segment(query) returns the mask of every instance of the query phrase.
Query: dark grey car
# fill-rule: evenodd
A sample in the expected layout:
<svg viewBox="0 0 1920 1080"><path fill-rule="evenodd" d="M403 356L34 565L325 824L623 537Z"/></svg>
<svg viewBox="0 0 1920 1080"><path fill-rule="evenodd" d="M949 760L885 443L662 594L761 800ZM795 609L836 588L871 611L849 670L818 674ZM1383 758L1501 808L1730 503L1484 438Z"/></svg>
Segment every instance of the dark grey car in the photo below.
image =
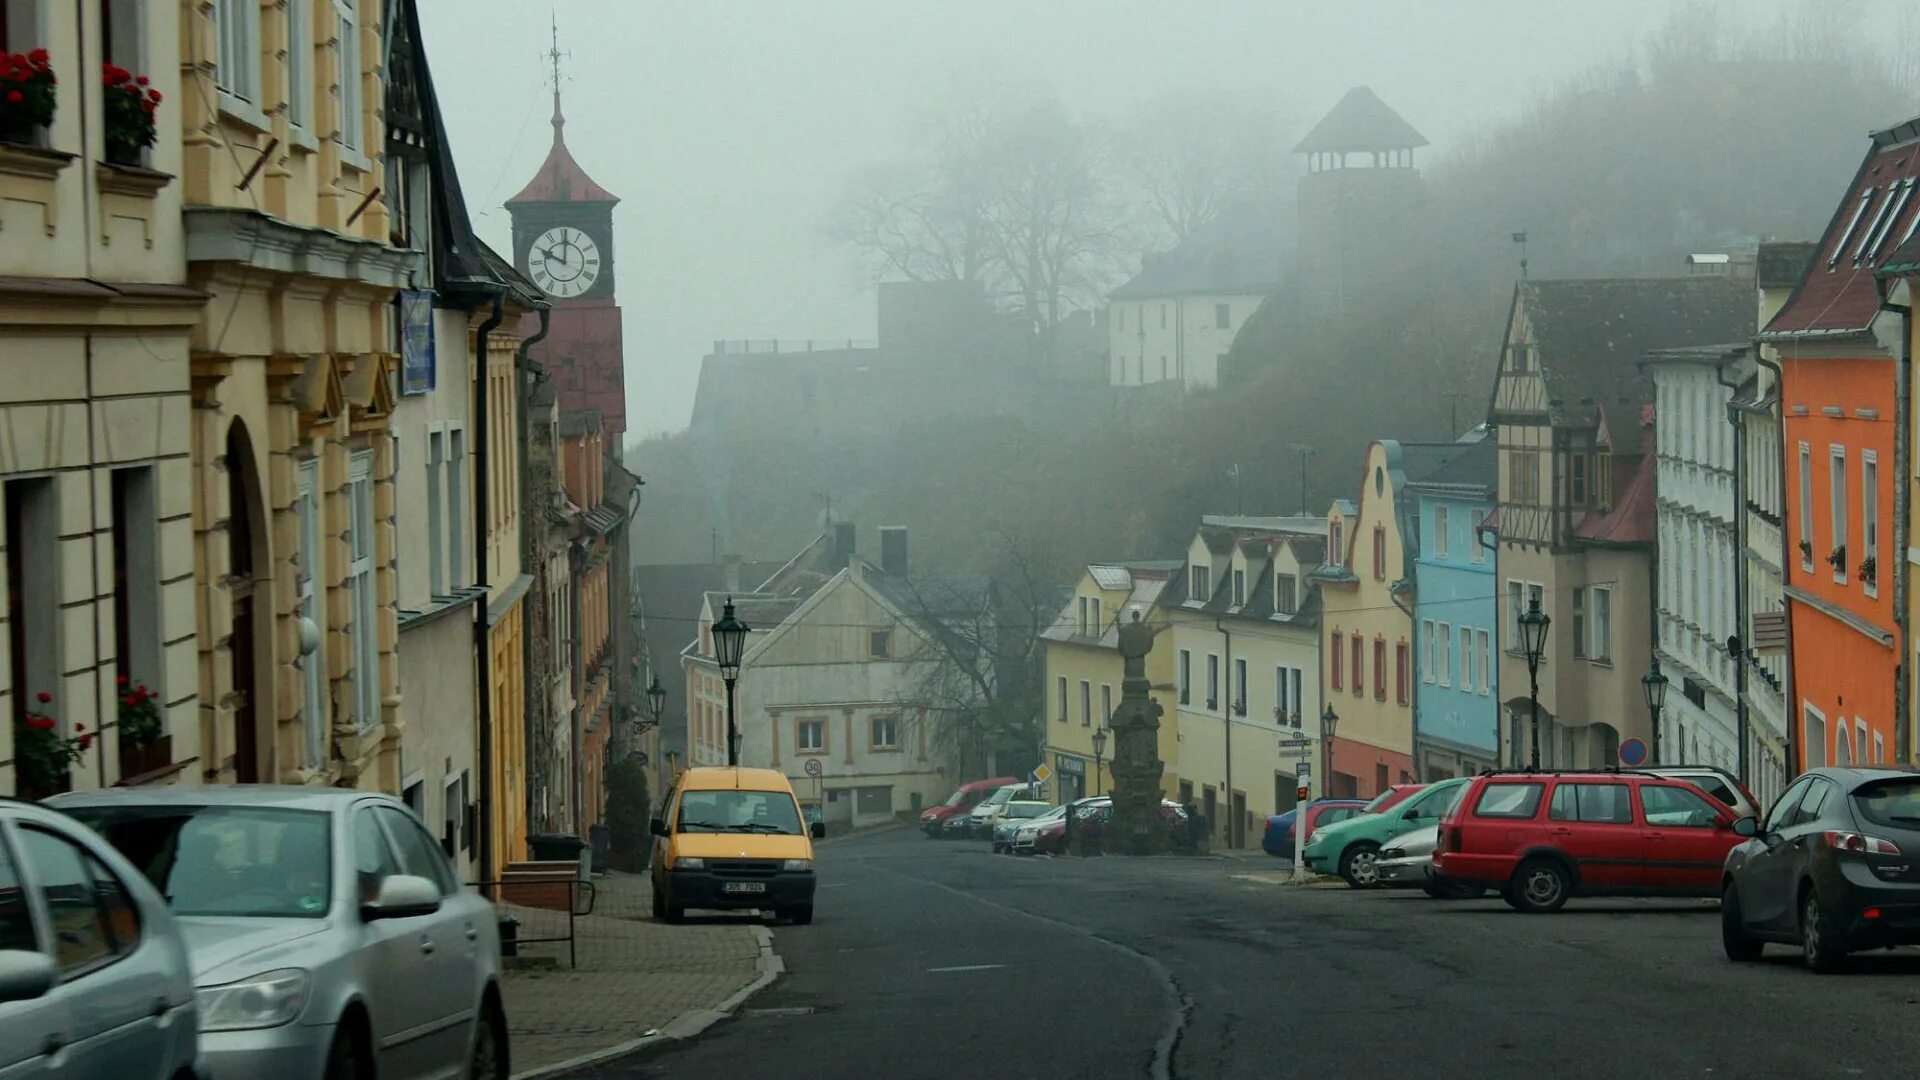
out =
<svg viewBox="0 0 1920 1080"><path fill-rule="evenodd" d="M1835 969L1848 952L1920 942L1920 772L1876 768L1820 768L1801 776L1778 800L1763 823L1744 817L1735 827L1747 840L1728 852L1723 878L1722 911L1724 949L1731 960L1756 960L1767 942L1799 945L1808 966L1817 972Z"/></svg>

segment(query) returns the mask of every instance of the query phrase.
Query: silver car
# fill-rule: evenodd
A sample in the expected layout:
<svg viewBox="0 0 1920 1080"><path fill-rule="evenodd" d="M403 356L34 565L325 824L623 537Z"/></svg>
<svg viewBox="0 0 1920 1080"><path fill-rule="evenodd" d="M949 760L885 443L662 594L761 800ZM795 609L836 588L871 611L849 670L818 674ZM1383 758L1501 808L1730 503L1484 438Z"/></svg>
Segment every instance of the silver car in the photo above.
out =
<svg viewBox="0 0 1920 1080"><path fill-rule="evenodd" d="M195 995L186 947L163 899L130 864L93 833L65 815L23 802L0 798L0 1078L105 1077L174 1080L204 1076L198 1055Z"/></svg>
<svg viewBox="0 0 1920 1080"><path fill-rule="evenodd" d="M411 811L394 797L341 789L239 786L101 790L57 796L53 802L99 831L164 894L186 938L198 1000L201 1053L216 1080L379 1077L383 1080L466 1077L502 1080L509 1075L506 1025L500 996L498 931L493 905L458 882L448 859Z"/></svg>
<svg viewBox="0 0 1920 1080"><path fill-rule="evenodd" d="M1444 882L1436 878L1433 872L1433 852L1438 842L1438 824L1419 828L1395 837L1380 851L1376 864L1379 884L1383 887L1418 887L1437 899L1461 899L1481 896L1485 890L1452 882Z"/></svg>

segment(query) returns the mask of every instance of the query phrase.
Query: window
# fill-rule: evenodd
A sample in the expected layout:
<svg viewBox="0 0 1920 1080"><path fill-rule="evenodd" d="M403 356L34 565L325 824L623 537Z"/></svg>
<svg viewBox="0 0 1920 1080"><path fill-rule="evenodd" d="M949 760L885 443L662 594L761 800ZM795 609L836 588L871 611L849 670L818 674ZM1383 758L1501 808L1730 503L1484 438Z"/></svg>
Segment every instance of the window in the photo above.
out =
<svg viewBox="0 0 1920 1080"><path fill-rule="evenodd" d="M1080 719L1083 727L1091 726L1091 683L1086 680L1081 680L1078 685L1079 693Z"/></svg>
<svg viewBox="0 0 1920 1080"><path fill-rule="evenodd" d="M1215 307L1215 324L1217 329L1225 330L1231 328L1231 306L1227 303L1217 303Z"/></svg>
<svg viewBox="0 0 1920 1080"><path fill-rule="evenodd" d="M1847 726L1845 718L1841 717L1835 725L1835 753L1834 762L1836 766L1842 767L1851 766L1854 762L1851 743L1851 734Z"/></svg>
<svg viewBox="0 0 1920 1080"><path fill-rule="evenodd" d="M30 708L53 712L59 707L57 697L53 706L37 706L33 696L58 689L60 670L58 647L60 622L58 512L55 482L46 476L5 481L4 496L5 557L9 625L10 669L14 676L11 697L14 724L23 725Z"/></svg>
<svg viewBox="0 0 1920 1080"><path fill-rule="evenodd" d="M1538 501L1538 455L1536 451L1526 450L1508 451L1508 486L1507 501L1529 503Z"/></svg>
<svg viewBox="0 0 1920 1080"><path fill-rule="evenodd" d="M357 896L360 903L369 903L375 899L384 880L401 872L393 851L376 818L373 809L369 807L354 811L351 832L357 880Z"/></svg>
<svg viewBox="0 0 1920 1080"><path fill-rule="evenodd" d="M1803 441L1798 443L1799 479L1799 542L1802 570L1810 572L1814 569L1813 533L1812 529L1813 501L1811 473L1811 451L1808 443Z"/></svg>
<svg viewBox="0 0 1920 1080"><path fill-rule="evenodd" d="M1207 657L1206 674L1206 683L1207 693L1206 706L1209 710L1218 708L1219 700L1219 656L1210 653Z"/></svg>
<svg viewBox="0 0 1920 1080"><path fill-rule="evenodd" d="M1509 345L1510 369L1516 372L1525 372L1532 369L1531 347L1523 342Z"/></svg>
<svg viewBox="0 0 1920 1080"><path fill-rule="evenodd" d="M1064 676L1057 676L1056 681L1056 701L1058 720L1064 724L1068 718L1068 679Z"/></svg>
<svg viewBox="0 0 1920 1080"><path fill-rule="evenodd" d="M1652 826L1713 829L1720 820L1720 811L1698 794L1687 789L1657 785L1643 785L1640 790L1642 807L1647 825Z"/></svg>
<svg viewBox="0 0 1920 1080"><path fill-rule="evenodd" d="M1843 584L1847 579L1846 560L1849 531L1847 512L1847 468L1845 447L1835 444L1830 447L1830 515L1833 550L1829 557L1834 569L1834 582Z"/></svg>
<svg viewBox="0 0 1920 1080"><path fill-rule="evenodd" d="M1376 526L1373 531L1373 575L1376 580L1386 580L1387 565L1387 556L1386 532L1383 526Z"/></svg>
<svg viewBox="0 0 1920 1080"><path fill-rule="evenodd" d="M868 654L871 659L885 660L892 658L892 629L872 630L868 635Z"/></svg>
<svg viewBox="0 0 1920 1080"><path fill-rule="evenodd" d="M360 149L364 119L362 115L361 47L357 14L358 0L332 0L338 23L337 79L339 114L337 140L348 150Z"/></svg>
<svg viewBox="0 0 1920 1080"><path fill-rule="evenodd" d="M1449 557L1450 539L1449 535L1450 521L1449 507L1442 505L1436 505L1433 510L1433 520L1432 548L1434 556L1445 559Z"/></svg>
<svg viewBox="0 0 1920 1080"><path fill-rule="evenodd" d="M1203 602L1210 598L1211 594L1210 579L1210 567L1196 564L1191 567L1191 593L1189 599Z"/></svg>
<svg viewBox="0 0 1920 1080"><path fill-rule="evenodd" d="M1592 629L1588 638L1593 660L1601 662L1611 662L1611 598L1612 588L1596 586L1592 590Z"/></svg>
<svg viewBox="0 0 1920 1080"><path fill-rule="evenodd" d="M1429 620L1422 620L1420 631L1422 682L1432 683L1435 679L1435 624Z"/></svg>
<svg viewBox="0 0 1920 1080"><path fill-rule="evenodd" d="M1863 450L1861 459L1862 479L1862 543L1859 562L1866 594L1873 597L1878 593L1877 571L1878 537L1878 479L1877 456L1873 450Z"/></svg>
<svg viewBox="0 0 1920 1080"><path fill-rule="evenodd" d="M1282 666L1275 666L1275 720L1277 724L1298 726L1303 705L1300 699L1302 673L1301 669Z"/></svg>
<svg viewBox="0 0 1920 1080"><path fill-rule="evenodd" d="M1860 200L1853 213L1845 230L1829 256L1827 263L1828 269L1833 269L1838 263L1864 215L1869 208L1877 191L1870 187L1861 193Z"/></svg>
<svg viewBox="0 0 1920 1080"><path fill-rule="evenodd" d="M1104 631L1101 600L1097 597L1089 598L1088 608L1091 636L1098 637L1102 635Z"/></svg>
<svg viewBox="0 0 1920 1080"><path fill-rule="evenodd" d="M454 427L447 432L446 456L445 460L447 501L447 562L446 579L450 589L460 588L467 584L465 556L465 526L467 519L466 486L465 481L468 467L464 431Z"/></svg>
<svg viewBox="0 0 1920 1080"><path fill-rule="evenodd" d="M462 830L466 801L464 792L467 774L463 773L458 776L447 776L443 783L441 822L441 849L450 858L454 858L462 846Z"/></svg>
<svg viewBox="0 0 1920 1080"><path fill-rule="evenodd" d="M322 589L317 584L321 547L317 493L317 464L313 459L301 460L297 467L296 525L298 530L298 612L322 630L316 650L298 660L302 671L303 719L305 728L307 764L310 768L320 766L325 761L328 714L325 682L327 678L324 621L317 597Z"/></svg>
<svg viewBox="0 0 1920 1080"><path fill-rule="evenodd" d="M145 684L159 693L163 664L157 505L152 466L113 470L111 477L112 540L116 673L130 684Z"/></svg>
<svg viewBox="0 0 1920 1080"><path fill-rule="evenodd" d="M1113 714L1112 701L1112 685L1103 683L1100 688L1100 698L1101 704L1100 717L1103 725L1110 723Z"/></svg>
<svg viewBox="0 0 1920 1080"><path fill-rule="evenodd" d="M1795 813L1801 801L1812 787L1814 777L1804 777L1790 787L1773 805L1767 815L1764 831L1777 832L1784 828Z"/></svg>
<svg viewBox="0 0 1920 1080"><path fill-rule="evenodd" d="M890 715L870 717L869 726L870 739L869 749L875 751L897 751L900 747L897 717Z"/></svg>
<svg viewBox="0 0 1920 1080"><path fill-rule="evenodd" d="M1522 639L1519 628L1519 616L1525 612L1524 597L1524 582L1510 579L1507 584L1507 603L1505 648L1511 651L1519 651L1522 646Z"/></svg>
<svg viewBox="0 0 1920 1080"><path fill-rule="evenodd" d="M1549 816L1553 820L1606 824L1633 825L1634 819L1628 785L1615 783L1563 783L1557 786L1551 802Z"/></svg>
<svg viewBox="0 0 1920 1080"><path fill-rule="evenodd" d="M1544 595L1544 586L1538 583L1527 583L1527 611L1536 606L1543 612L1547 611ZM1547 651L1547 641L1543 638L1541 645L1543 656ZM1551 626L1549 625L1546 630L1550 634Z"/></svg>
<svg viewBox="0 0 1920 1080"><path fill-rule="evenodd" d="M32 913L24 893L23 875L13 861L6 844L0 841L0 951L20 951L37 952L40 948L32 919ZM0 52L5 50L5 43L0 43Z"/></svg>
<svg viewBox="0 0 1920 1080"><path fill-rule="evenodd" d="M1344 635L1336 631L1331 638L1329 681L1331 689L1338 690L1343 688Z"/></svg>
<svg viewBox="0 0 1920 1080"><path fill-rule="evenodd" d="M444 432L428 431L427 436L426 467L427 495L426 518L428 541L429 594L436 596L447 595L443 515L443 460L445 437Z"/></svg>
<svg viewBox="0 0 1920 1080"><path fill-rule="evenodd" d="M1356 632L1351 638L1351 690L1355 697L1363 696L1365 690L1364 659L1365 644L1360 634Z"/></svg>
<svg viewBox="0 0 1920 1080"><path fill-rule="evenodd" d="M1438 624L1435 637L1436 653L1434 663L1436 680L1441 687L1452 686L1452 660L1450 654L1450 648L1452 637L1452 626L1443 622Z"/></svg>
<svg viewBox="0 0 1920 1080"><path fill-rule="evenodd" d="M1571 623L1572 637L1572 655L1577 658L1587 657L1586 596L1586 589L1582 587L1573 587L1571 594L1572 619Z"/></svg>
<svg viewBox="0 0 1920 1080"><path fill-rule="evenodd" d="M1483 696L1491 693L1491 661L1490 632L1486 630L1474 630L1477 658L1478 680L1478 690ZM1463 632L1463 650L1467 647Z"/></svg>
<svg viewBox="0 0 1920 1080"><path fill-rule="evenodd" d="M1374 695L1376 700L1385 701L1387 688L1387 674L1386 643L1384 639L1376 638L1373 644L1373 655Z"/></svg>
<svg viewBox="0 0 1920 1080"><path fill-rule="evenodd" d="M1396 697L1397 703L1404 706L1411 702L1411 646L1405 642L1399 642L1396 647Z"/></svg>
<svg viewBox="0 0 1920 1080"><path fill-rule="evenodd" d="M1485 514L1484 510L1472 509L1469 513L1469 533L1467 538L1472 562L1477 563L1484 562L1485 554L1481 541L1481 535Z"/></svg>
<svg viewBox="0 0 1920 1080"><path fill-rule="evenodd" d="M355 691L356 722L363 733L380 721L380 637L377 620L378 600L374 577L375 549L372 480L372 453L362 450L350 458L348 487L349 517L347 544L349 563L347 579L351 604L350 639L352 643L354 664L352 674Z"/></svg>
<svg viewBox="0 0 1920 1080"><path fill-rule="evenodd" d="M1489 783L1483 789L1474 809L1475 815L1481 817L1530 819L1536 814L1543 792L1543 785L1539 783Z"/></svg>
<svg viewBox="0 0 1920 1080"><path fill-rule="evenodd" d="M1236 568L1232 573L1232 602L1235 607L1243 606L1245 602L1245 570Z"/></svg>
<svg viewBox="0 0 1920 1080"><path fill-rule="evenodd" d="M1342 521L1334 520L1329 524L1329 537L1327 561L1329 566L1338 567L1343 565L1344 550L1343 537L1344 530Z"/></svg>
<svg viewBox="0 0 1920 1080"><path fill-rule="evenodd" d="M1234 685L1229 688L1229 695L1233 703L1233 710L1237 715L1246 716L1248 707L1247 696L1247 662L1243 659L1235 659L1233 676Z"/></svg>
<svg viewBox="0 0 1920 1080"><path fill-rule="evenodd" d="M1588 457L1584 452L1576 451L1570 454L1568 481L1568 496L1570 503L1576 506L1584 506L1588 500Z"/></svg>
<svg viewBox="0 0 1920 1080"><path fill-rule="evenodd" d="M826 721L822 718L803 718L796 721L796 751L803 754L821 754L826 752Z"/></svg>
<svg viewBox="0 0 1920 1080"><path fill-rule="evenodd" d="M1177 675L1178 700L1181 705L1189 704L1191 700L1191 655L1189 650L1181 649L1178 654Z"/></svg>
<svg viewBox="0 0 1920 1080"><path fill-rule="evenodd" d="M259 4L256 0L214 0L214 15L217 36L216 81L219 88L228 95L255 108L259 107L259 55L260 51Z"/></svg>
<svg viewBox="0 0 1920 1080"><path fill-rule="evenodd" d="M312 41L313 19L311 6L312 0L286 0L286 14L288 25L287 62L288 100L287 113L290 126L303 131L311 127L313 90Z"/></svg>
<svg viewBox="0 0 1920 1080"><path fill-rule="evenodd" d="M89 854L63 838L31 827L19 829L21 859L30 867L54 929L55 958L64 980L70 980L128 955L137 947L139 931L135 905L122 884Z"/></svg>
<svg viewBox="0 0 1920 1080"><path fill-rule="evenodd" d="M398 856L398 865L401 873L423 878L437 884L443 897L453 895L459 888L446 857L435 845L415 816L389 806L380 806L376 811Z"/></svg>
<svg viewBox="0 0 1920 1080"><path fill-rule="evenodd" d="M1878 765L1887 763L1883 734L1877 731L1872 734L1872 743L1873 751L1872 764Z"/></svg>
<svg viewBox="0 0 1920 1080"><path fill-rule="evenodd" d="M1292 574L1277 573L1275 579L1275 610L1277 614L1290 615L1297 613L1297 577Z"/></svg>

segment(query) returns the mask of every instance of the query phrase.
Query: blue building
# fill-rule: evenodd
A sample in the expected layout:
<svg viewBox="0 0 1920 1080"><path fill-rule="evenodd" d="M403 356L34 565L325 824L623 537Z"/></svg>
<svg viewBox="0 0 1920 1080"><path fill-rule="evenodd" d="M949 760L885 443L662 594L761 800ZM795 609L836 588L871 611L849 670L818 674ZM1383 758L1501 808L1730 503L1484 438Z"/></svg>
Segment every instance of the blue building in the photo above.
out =
<svg viewBox="0 0 1920 1080"><path fill-rule="evenodd" d="M1498 446L1484 425L1461 438L1474 446L1438 470L1407 486L1416 515L1413 594L1417 681L1414 698L1414 757L1417 779L1427 782L1471 773L1496 764L1499 691L1495 548L1482 540L1481 526L1496 510Z"/></svg>

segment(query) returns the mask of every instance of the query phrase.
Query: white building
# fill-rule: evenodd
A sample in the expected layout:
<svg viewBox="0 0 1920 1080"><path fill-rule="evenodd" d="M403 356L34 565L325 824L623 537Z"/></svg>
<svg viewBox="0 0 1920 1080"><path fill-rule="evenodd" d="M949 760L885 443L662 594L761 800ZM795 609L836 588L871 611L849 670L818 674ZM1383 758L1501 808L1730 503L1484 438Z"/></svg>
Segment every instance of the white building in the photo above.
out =
<svg viewBox="0 0 1920 1080"><path fill-rule="evenodd" d="M1109 385L1133 387L1169 383L1189 389L1218 385L1220 361L1242 327L1279 284L1282 266L1282 228L1277 215L1248 204L1227 210L1170 253L1146 256L1141 272L1110 294L1107 316Z"/></svg>

